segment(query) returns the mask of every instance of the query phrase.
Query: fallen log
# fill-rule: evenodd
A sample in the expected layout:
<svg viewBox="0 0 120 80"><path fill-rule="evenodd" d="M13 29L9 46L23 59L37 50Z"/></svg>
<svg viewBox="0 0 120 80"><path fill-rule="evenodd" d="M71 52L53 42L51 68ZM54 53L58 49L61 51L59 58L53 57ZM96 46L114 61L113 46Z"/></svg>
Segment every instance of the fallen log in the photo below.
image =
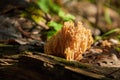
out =
<svg viewBox="0 0 120 80"><path fill-rule="evenodd" d="M65 59L49 55L47 55L43 53L36 53L33 55L27 55L21 56L19 60L21 61L19 62L23 64L21 65L27 66L29 65L38 70L42 68L40 68L41 65L44 66L44 67L46 71L48 70L49 73L50 71L49 75L50 73L51 75L51 71L53 75L58 74L56 75L67 76L67 73L64 71L70 71L70 73L76 75L74 78L72 75L73 80L75 78L77 80L82 79L86 80L91 78L91 80L93 79L102 80L110 80L115 79L117 80L117 77L119 80L119 78L118 74L120 73L119 68L112 68L104 67L94 66L89 64L85 64L80 62L70 61L66 61ZM46 69L46 67L48 68L49 66L49 68L50 69ZM59 74L59 73L63 73L64 74ZM71 75L68 76L71 77ZM84 78L88 77L87 78L87 79ZM27 65L25 65L26 63Z"/></svg>
<svg viewBox="0 0 120 80"><path fill-rule="evenodd" d="M8 59L0 59L5 63L9 63L7 64L3 65L0 65L0 79L11 80L15 79L16 80L50 80L48 79L57 80L90 80L119 80L120 76L119 77L120 72L120 68L108 67L101 67L83 63L74 61L68 61L65 59L58 57L54 57L56 56L49 55L42 53L35 52L35 53L27 55L25 54L21 54L14 57L15 56L9 57L5 57ZM10 63L13 63L10 65L8 65ZM13 60L10 60L11 59Z"/></svg>

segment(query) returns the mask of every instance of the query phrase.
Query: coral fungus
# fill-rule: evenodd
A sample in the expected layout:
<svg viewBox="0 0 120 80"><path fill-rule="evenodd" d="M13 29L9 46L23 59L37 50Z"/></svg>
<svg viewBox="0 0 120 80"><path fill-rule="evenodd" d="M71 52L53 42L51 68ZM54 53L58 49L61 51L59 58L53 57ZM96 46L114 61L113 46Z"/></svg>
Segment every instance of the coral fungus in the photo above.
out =
<svg viewBox="0 0 120 80"><path fill-rule="evenodd" d="M92 35L90 30L85 28L82 24L81 22L78 22L76 26L73 22L65 22L61 30L59 31L46 42L44 49L46 54L48 54L61 57L66 58L66 59L71 61L72 60L80 61L82 59L82 55L87 49L91 47L91 45L93 42L93 40Z"/></svg>

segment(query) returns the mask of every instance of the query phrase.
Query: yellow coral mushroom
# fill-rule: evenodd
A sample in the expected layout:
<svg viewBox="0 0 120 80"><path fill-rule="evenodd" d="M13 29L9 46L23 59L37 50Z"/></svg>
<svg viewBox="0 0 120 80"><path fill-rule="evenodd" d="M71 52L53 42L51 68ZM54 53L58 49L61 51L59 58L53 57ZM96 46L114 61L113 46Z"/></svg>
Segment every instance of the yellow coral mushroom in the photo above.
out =
<svg viewBox="0 0 120 80"><path fill-rule="evenodd" d="M82 55L87 49L91 47L91 45L93 42L93 40L92 35L90 29L86 29L82 24L81 22L78 22L76 26L75 25L73 22L65 22L61 30L59 31L46 42L44 49L45 53L48 54L61 57L66 58L66 59L71 61L72 60L80 61L82 59Z"/></svg>

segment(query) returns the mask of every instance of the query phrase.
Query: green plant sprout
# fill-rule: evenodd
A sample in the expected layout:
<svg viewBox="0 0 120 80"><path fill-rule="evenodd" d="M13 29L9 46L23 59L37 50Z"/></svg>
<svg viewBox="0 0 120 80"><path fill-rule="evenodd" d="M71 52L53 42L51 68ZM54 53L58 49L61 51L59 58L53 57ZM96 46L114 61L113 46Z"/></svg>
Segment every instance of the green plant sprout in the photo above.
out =
<svg viewBox="0 0 120 80"><path fill-rule="evenodd" d="M120 28L116 28L114 29L113 29L105 33L101 36L97 36L95 37L95 41L102 39L108 38L106 37L114 33L118 33L116 36L117 39L120 40Z"/></svg>
<svg viewBox="0 0 120 80"><path fill-rule="evenodd" d="M61 7L56 4L51 0L38 0L37 4L42 11L46 13L50 13L54 15L55 14L57 14L59 18L60 17L62 20L60 21L65 21L74 20L75 18L73 15L66 13L61 9ZM51 30L46 33L48 38L49 38L59 30L61 29L62 25L62 23L58 23L55 21L51 21L47 23L49 24L47 25L51 28L52 26L53 30Z"/></svg>

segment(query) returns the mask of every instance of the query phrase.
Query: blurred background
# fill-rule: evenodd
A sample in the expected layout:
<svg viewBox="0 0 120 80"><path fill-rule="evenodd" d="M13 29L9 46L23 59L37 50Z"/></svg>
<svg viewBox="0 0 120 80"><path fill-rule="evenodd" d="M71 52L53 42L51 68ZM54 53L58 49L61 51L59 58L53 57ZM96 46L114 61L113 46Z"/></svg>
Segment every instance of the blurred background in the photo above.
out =
<svg viewBox="0 0 120 80"><path fill-rule="evenodd" d="M93 36L95 40L112 38L110 37L117 39L119 42L120 38L120 28L119 30L120 24L120 1L118 0L18 0L1 0L0 3L0 29L0 40L13 39L31 38L32 39L46 41L46 39L50 37L58 31L62 26L65 21L73 20L74 22L81 21L83 22L84 26L92 30Z"/></svg>
<svg viewBox="0 0 120 80"><path fill-rule="evenodd" d="M4 56L11 56L15 54L24 53L29 55L33 54L34 57L34 52L39 52L44 53L44 45L48 39L59 31L62 27L64 22L69 21L73 21L75 24L79 21L81 21L85 27L91 30L94 41L94 42L91 47L87 50L83 56L83 59L79 62L94 64L92 65L111 67L120 67L120 15L120 0L0 0L0 58L2 58L6 60ZM6 61L1 62L5 64L6 64ZM7 64L8 65L9 61Z"/></svg>

